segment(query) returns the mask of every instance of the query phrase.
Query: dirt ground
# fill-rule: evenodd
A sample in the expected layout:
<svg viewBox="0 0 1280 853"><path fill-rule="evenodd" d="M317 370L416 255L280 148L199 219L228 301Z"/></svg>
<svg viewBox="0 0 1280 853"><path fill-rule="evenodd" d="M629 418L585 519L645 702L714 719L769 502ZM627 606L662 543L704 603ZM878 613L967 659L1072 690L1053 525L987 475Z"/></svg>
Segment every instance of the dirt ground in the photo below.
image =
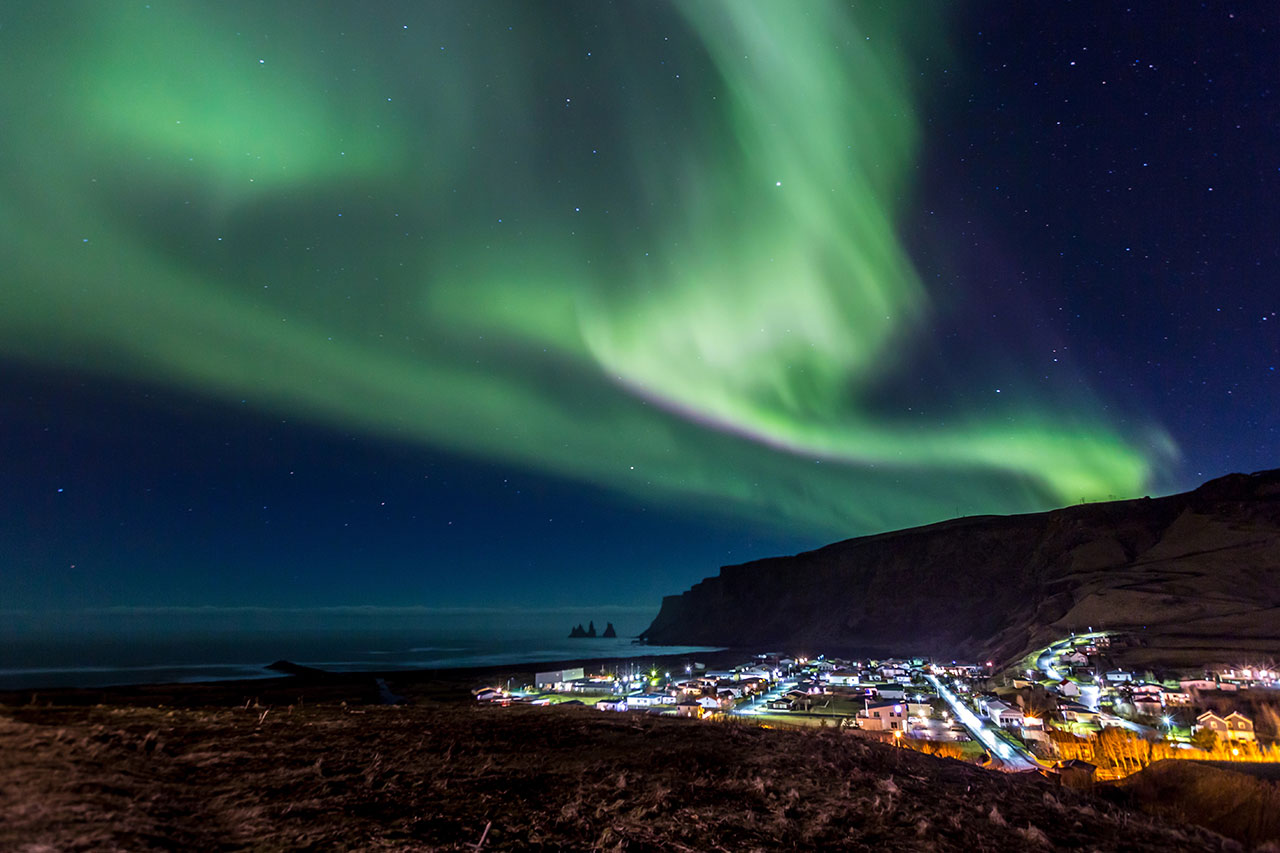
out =
<svg viewBox="0 0 1280 853"><path fill-rule="evenodd" d="M833 730L769 730L754 726L607 713L584 708L477 707L459 702L420 701L402 706L324 704L183 708L141 705L12 705L0 707L0 849L21 851L276 850L775 850L779 849L1008 851L1013 850L1226 850L1239 848L1207 831L1154 819L1036 777L1017 777L887 746Z"/></svg>

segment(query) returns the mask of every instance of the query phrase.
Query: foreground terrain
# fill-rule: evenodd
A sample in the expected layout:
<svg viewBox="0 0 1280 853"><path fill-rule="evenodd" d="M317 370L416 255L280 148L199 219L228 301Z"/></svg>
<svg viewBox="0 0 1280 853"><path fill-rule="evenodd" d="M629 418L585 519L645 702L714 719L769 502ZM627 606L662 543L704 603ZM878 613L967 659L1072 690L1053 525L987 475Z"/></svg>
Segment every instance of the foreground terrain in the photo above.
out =
<svg viewBox="0 0 1280 853"><path fill-rule="evenodd" d="M1141 814L1029 774L1003 774L878 743L832 729L797 731L598 712L586 708L482 707L434 701L405 706L314 705L202 708L36 705L0 707L0 850L565 849L687 850L820 849L1005 851L1019 849L1144 850L1227 850L1239 847L1204 830Z"/></svg>

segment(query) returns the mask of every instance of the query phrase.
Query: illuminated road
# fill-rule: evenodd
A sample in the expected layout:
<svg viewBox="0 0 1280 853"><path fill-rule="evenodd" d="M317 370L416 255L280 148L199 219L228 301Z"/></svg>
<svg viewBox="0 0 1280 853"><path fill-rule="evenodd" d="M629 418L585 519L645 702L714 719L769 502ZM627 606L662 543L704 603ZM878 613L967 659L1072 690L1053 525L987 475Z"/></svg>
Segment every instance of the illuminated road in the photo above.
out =
<svg viewBox="0 0 1280 853"><path fill-rule="evenodd" d="M1100 711L1098 707L1099 688L1081 684L1081 702L1099 713L1100 722L1105 726L1117 726L1125 728L1149 739L1160 739L1160 733L1151 727L1130 721L1107 712ZM1048 679L1059 683L1065 676L1053 665L1059 654L1075 646L1080 639L1092 639L1105 636L1105 632L1095 632L1071 637L1052 644L1036 656L1036 666Z"/></svg>
<svg viewBox="0 0 1280 853"><path fill-rule="evenodd" d="M1000 759L1010 770L1039 770L1041 766L1026 748L1006 740L997 730L990 727L933 675L925 675L938 693L953 709L955 716L992 755Z"/></svg>

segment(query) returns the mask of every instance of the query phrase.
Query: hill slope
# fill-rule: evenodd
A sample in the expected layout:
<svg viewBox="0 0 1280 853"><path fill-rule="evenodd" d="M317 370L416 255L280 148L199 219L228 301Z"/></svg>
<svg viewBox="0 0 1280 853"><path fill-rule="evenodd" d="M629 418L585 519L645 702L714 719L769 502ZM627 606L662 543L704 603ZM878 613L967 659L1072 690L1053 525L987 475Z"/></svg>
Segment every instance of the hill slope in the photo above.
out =
<svg viewBox="0 0 1280 853"><path fill-rule="evenodd" d="M1113 851L1228 851L1239 847L1202 829L1151 818L1039 778L999 773L874 742L834 729L788 731L562 708L476 708L455 706L307 706L244 708L48 707L0 708L0 850L523 850L740 851L756 850L991 851L1054 849Z"/></svg>
<svg viewBox="0 0 1280 853"><path fill-rule="evenodd" d="M1007 659L1070 630L1089 628L1142 628L1150 646L1161 648L1165 663L1232 662L1242 654L1280 652L1280 469L1248 475L1232 474L1175 496L1083 505L1030 515L973 517L840 542L814 551L726 567L683 594L664 598L659 614L643 635L650 642L665 644L781 645L797 652L844 649L922 653L948 657L997 655Z"/></svg>

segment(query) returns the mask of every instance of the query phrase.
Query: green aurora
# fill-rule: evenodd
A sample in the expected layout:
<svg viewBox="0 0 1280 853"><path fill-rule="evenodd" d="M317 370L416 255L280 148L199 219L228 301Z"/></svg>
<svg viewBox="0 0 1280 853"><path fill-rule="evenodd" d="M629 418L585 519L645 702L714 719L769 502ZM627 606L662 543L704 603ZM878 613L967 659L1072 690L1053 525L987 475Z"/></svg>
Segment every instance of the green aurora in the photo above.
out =
<svg viewBox="0 0 1280 853"><path fill-rule="evenodd" d="M828 535L851 535L971 512L1017 512L1111 495L1140 495L1168 445L1122 435L1088 393L1066 387L919 425L870 404L877 388L910 361L933 307L897 235L919 146L902 27L921 40L921 11L853 18L845 3L744 3L722 0L647 12L637 5L598 23L593 37L539 20L540 6L490 4L469 19L466 3L340 10L316 24L307 4L32 4L16 7L0 32L10 78L0 97L10 167L0 179L0 245L7 279L0 295L0 351L9 359L184 389L272 412L520 465L652 501Z"/></svg>

